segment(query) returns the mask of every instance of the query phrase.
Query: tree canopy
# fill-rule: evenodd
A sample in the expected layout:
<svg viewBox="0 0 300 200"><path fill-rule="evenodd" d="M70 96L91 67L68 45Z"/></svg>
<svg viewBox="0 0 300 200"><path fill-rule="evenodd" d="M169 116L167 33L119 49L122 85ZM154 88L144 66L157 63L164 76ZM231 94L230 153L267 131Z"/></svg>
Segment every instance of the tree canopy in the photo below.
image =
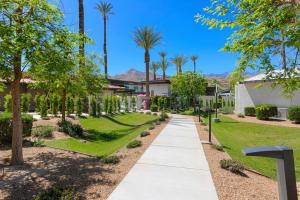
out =
<svg viewBox="0 0 300 200"><path fill-rule="evenodd" d="M212 28L219 28L217 29L229 28L233 29L233 33L229 38L223 49L226 51L238 53L239 57L238 65L233 75L238 78L242 77L248 69L255 70L259 70L267 74L267 79L274 79L276 84L281 84L284 88L284 93L292 93L300 87L300 82L299 78L300 72L298 68L299 64L300 37L299 4L295 0L212 0L211 6L204 8L204 14L197 14L195 18L197 23L199 22Z"/></svg>

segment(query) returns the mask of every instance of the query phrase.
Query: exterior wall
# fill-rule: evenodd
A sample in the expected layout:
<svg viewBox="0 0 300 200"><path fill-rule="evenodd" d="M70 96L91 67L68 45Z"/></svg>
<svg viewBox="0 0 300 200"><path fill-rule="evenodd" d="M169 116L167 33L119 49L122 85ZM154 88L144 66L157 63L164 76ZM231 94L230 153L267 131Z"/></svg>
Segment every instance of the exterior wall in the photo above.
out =
<svg viewBox="0 0 300 200"><path fill-rule="evenodd" d="M286 97L282 94L282 87L278 86L274 88L273 89L270 82L265 82L263 83L250 83L238 84L235 88L235 112L238 113L244 113L244 108L249 106L253 106L264 103L273 104L277 106L279 108L287 108L294 105L300 105L300 90L296 91L294 97L290 99Z"/></svg>
<svg viewBox="0 0 300 200"><path fill-rule="evenodd" d="M150 87L150 95L153 96L170 96L171 94L170 88L170 84L150 84L149 89ZM146 91L146 87L144 84L143 89L145 91Z"/></svg>

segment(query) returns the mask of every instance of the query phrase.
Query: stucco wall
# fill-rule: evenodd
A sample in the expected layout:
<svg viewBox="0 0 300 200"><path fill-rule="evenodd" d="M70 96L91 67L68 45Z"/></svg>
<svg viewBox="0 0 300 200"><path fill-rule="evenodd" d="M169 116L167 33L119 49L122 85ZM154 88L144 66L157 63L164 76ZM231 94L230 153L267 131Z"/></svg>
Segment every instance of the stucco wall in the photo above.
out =
<svg viewBox="0 0 300 200"><path fill-rule="evenodd" d="M150 84L150 95L153 96L170 96L170 84ZM143 88L144 86L144 91L146 91L146 88L144 84Z"/></svg>
<svg viewBox="0 0 300 200"><path fill-rule="evenodd" d="M238 113L244 113L244 108L250 106L254 106L258 104L267 103L276 105L279 108L287 108L293 105L300 105L300 90L296 91L294 97L290 99L290 98L285 97L282 93L282 87L278 86L274 88L272 87L270 82L266 82L262 83L250 83L240 84L236 85L235 90L235 112Z"/></svg>

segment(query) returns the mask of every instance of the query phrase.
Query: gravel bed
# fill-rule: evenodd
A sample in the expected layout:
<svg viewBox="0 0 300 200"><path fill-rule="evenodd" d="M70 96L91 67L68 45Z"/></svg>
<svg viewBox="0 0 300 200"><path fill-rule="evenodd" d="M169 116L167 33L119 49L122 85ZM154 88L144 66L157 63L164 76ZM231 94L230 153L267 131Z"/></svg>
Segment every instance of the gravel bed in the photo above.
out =
<svg viewBox="0 0 300 200"><path fill-rule="evenodd" d="M143 146L135 149L130 149L124 148L115 154L121 158L121 162L116 165L106 165L102 163L96 158L84 155L46 147L38 148L34 147L24 148L23 151L25 163L23 166L10 166L6 163L10 156L10 150L0 150L0 199L7 199L30 200L40 191L54 185L61 185L74 188L80 193L80 199L96 200L105 200L126 175L129 171L156 137L166 125L168 121L159 125L154 129L150 131L150 135L142 138L138 137L137 139L142 141ZM2 172L4 167L4 173Z"/></svg>

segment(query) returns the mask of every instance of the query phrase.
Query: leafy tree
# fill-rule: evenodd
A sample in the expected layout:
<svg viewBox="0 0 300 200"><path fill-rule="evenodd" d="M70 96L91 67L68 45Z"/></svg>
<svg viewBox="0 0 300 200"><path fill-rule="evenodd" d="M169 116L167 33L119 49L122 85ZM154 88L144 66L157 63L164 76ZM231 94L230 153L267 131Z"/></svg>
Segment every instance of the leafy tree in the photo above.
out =
<svg viewBox="0 0 300 200"><path fill-rule="evenodd" d="M154 31L154 29L150 27L142 27L144 28L139 28L135 30L134 35L134 40L139 47L144 48L145 53L144 54L144 59L146 67L146 99L145 97L146 104L145 109L148 110L149 110L150 106L150 96L149 83L150 55L150 49L151 49L158 45L162 39L162 37L160 33Z"/></svg>
<svg viewBox="0 0 300 200"><path fill-rule="evenodd" d="M29 112L30 106L31 96L32 95L28 93L26 94L22 94L21 99L21 111L25 113Z"/></svg>
<svg viewBox="0 0 300 200"><path fill-rule="evenodd" d="M129 112L128 98L127 96L124 96L124 102L125 108L125 112Z"/></svg>
<svg viewBox="0 0 300 200"><path fill-rule="evenodd" d="M42 95L38 98L40 98L40 106L39 111L40 109L40 114L42 118L47 117L48 111L48 103L47 99L45 95Z"/></svg>
<svg viewBox="0 0 300 200"><path fill-rule="evenodd" d="M121 101L120 97L117 97L117 102L118 108L118 112L121 112Z"/></svg>
<svg viewBox="0 0 300 200"><path fill-rule="evenodd" d="M223 49L229 52L237 52L240 56L238 66L234 72L234 74L231 78L237 77L234 81L243 78L247 69L264 71L267 75L266 79L274 79L274 85L279 85L283 86L285 95L291 96L300 87L299 68L299 58L300 44L299 29L300 25L299 14L300 3L295 0L287 1L266 0L262 1L252 0L241 0L237 1L221 0L212 0L212 5L203 9L206 14L196 14L196 21L213 28L221 29L226 28L234 29L233 33L229 38Z"/></svg>
<svg viewBox="0 0 300 200"><path fill-rule="evenodd" d="M23 164L22 139L22 125L21 116L20 93L20 82L24 70L33 68L39 63L44 63L48 56L48 54L43 54L48 47L49 43L62 28L63 21L62 14L57 8L46 0L0 0L0 36L1 40L0 45L0 74L2 78L12 81L13 118L12 151L11 165Z"/></svg>
<svg viewBox="0 0 300 200"><path fill-rule="evenodd" d="M136 98L137 97L133 96L131 98L131 108L133 112L136 112Z"/></svg>
<svg viewBox="0 0 300 200"><path fill-rule="evenodd" d="M96 98L94 96L90 96L89 99L89 115L95 117L97 116L97 105Z"/></svg>
<svg viewBox="0 0 300 200"><path fill-rule="evenodd" d="M108 96L105 96L103 100L104 107L104 111L107 115L108 113L108 108L109 100Z"/></svg>
<svg viewBox="0 0 300 200"><path fill-rule="evenodd" d="M191 55L191 59L193 63L194 67L194 73L196 73L196 61L198 60L198 56L197 55L193 55L192 57Z"/></svg>
<svg viewBox="0 0 300 200"><path fill-rule="evenodd" d="M179 55L175 56L172 60L171 58L172 63L176 65L177 73L177 74L182 73L182 67L188 62L188 58L183 55Z"/></svg>
<svg viewBox="0 0 300 200"><path fill-rule="evenodd" d="M196 96L204 94L207 82L203 75L188 71L186 72L180 73L176 76L171 77L171 87L174 94L183 97L187 98L187 101L191 101L192 99L194 108L194 110L196 105L195 98Z"/></svg>
<svg viewBox="0 0 300 200"><path fill-rule="evenodd" d="M97 117L100 117L102 114L101 99L99 96L96 98L96 103Z"/></svg>
<svg viewBox="0 0 300 200"><path fill-rule="evenodd" d="M108 114L111 115L113 114L113 105L112 96L111 96L109 97L108 98Z"/></svg>
<svg viewBox="0 0 300 200"><path fill-rule="evenodd" d="M104 27L104 42L103 46L104 58L105 76L105 80L106 79L108 78L108 74L107 53L107 32L107 23L108 15L109 15L113 14L112 10L113 8L112 4L108 2L103 1L96 5L96 9L102 14Z"/></svg>
<svg viewBox="0 0 300 200"><path fill-rule="evenodd" d="M40 104L40 95L38 94L36 94L34 98L34 102L35 104L34 109L35 107L35 112L39 112Z"/></svg>

